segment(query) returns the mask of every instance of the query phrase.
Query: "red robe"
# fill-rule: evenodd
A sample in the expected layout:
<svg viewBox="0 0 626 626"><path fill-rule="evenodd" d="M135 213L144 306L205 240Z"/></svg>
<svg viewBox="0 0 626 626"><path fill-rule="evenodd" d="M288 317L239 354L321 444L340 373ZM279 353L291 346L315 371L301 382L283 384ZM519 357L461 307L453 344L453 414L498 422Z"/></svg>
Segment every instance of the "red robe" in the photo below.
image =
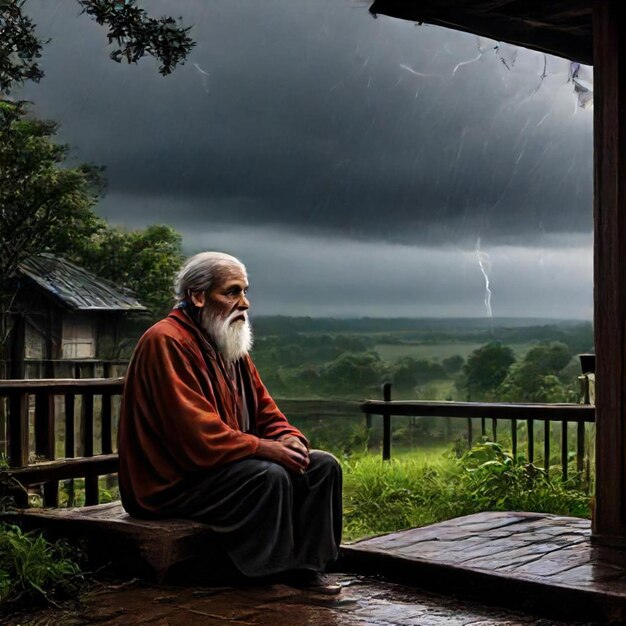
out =
<svg viewBox="0 0 626 626"><path fill-rule="evenodd" d="M132 514L159 514L167 511L167 507L202 471L255 455L260 438L275 439L287 434L292 434L306 441L301 432L289 423L264 386L252 361L248 356L238 361L241 377L248 381L246 391L250 421L256 434L241 432L237 418L238 398L224 369L223 359L204 339L199 329L182 310L176 310L147 330L138 343L130 363L126 377L119 428L119 482L123 506Z"/></svg>

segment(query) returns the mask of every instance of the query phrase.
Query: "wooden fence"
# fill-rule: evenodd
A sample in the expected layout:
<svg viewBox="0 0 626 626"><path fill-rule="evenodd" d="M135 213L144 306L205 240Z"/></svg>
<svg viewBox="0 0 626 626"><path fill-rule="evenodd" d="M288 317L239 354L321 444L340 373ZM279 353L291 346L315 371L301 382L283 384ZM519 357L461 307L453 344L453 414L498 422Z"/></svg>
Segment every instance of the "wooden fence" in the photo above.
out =
<svg viewBox="0 0 626 626"><path fill-rule="evenodd" d="M123 378L111 379L80 379L0 380L0 399L7 402L7 458L8 468L0 473L2 479L17 481L23 488L13 493L18 505L26 506L28 502L27 492L28 486L42 484L44 506L58 506L58 489L60 480L85 478L85 505L99 503L98 477L117 472L118 460L113 448L113 422L112 399L123 392ZM64 453L62 458L56 459L55 412L55 397L64 400ZM77 399L80 406L78 437L75 423ZM99 418L96 422L94 407L96 398L100 398ZM101 443L100 453L94 453L94 442L97 438ZM76 457L77 443L81 454ZM94 432L97 423L99 432Z"/></svg>
<svg viewBox="0 0 626 626"><path fill-rule="evenodd" d="M0 471L0 478L6 483L12 481L22 486L13 494L19 506L28 506L28 487L43 485L43 502L45 506L59 506L59 481L80 478L85 479L85 505L99 504L99 477L116 473L118 469L118 459L113 443L115 420L112 400L123 392L123 378L105 379L83 379L0 380L0 401L6 402L8 414L7 425L7 469ZM358 405L370 424L372 415L381 415L383 420L383 460L391 459L391 418L395 416L424 416L442 418L462 418L467 420L469 447L473 439L473 420L480 419L482 435L486 435L487 421L491 422L491 440L498 441L498 424L506 420L511 424L512 452L515 459L518 454L518 423L522 421L527 429L526 458L531 464L535 458L535 421L544 425L543 454L545 469L549 470L551 425L555 422L561 425L561 461L563 478L567 479L569 457L568 442L568 424L576 424L576 463L578 471L582 471L585 453L585 424L595 422L595 409L593 405L564 404L511 404L460 402L391 401L391 386L385 385L383 401L368 401ZM64 425L63 453L57 459L56 448L55 409L61 399ZM97 399L99 405L98 420L94 408ZM100 441L100 450L95 450L94 441Z"/></svg>
<svg viewBox="0 0 626 626"><path fill-rule="evenodd" d="M518 455L518 422L525 423L527 440L526 449L526 458L529 463L535 463L535 422L543 422L543 457L545 470L549 471L551 454L551 436L552 423L559 423L561 430L561 461L563 480L568 478L569 449L568 444L568 427L570 423L576 424L576 464L578 473L583 471L585 454L585 423L595 423L595 406L588 404L526 404L437 401L391 401L391 384L385 384L383 391L384 400L380 401L369 400L361 404L360 408L366 416L381 415L383 420L383 441L382 456L385 461L391 459L391 417L396 416L423 416L443 418L463 418L467 420L467 433L468 447L471 447L473 440L473 420L478 418L481 422L481 436L487 436L487 420L491 420L491 432L489 439L497 443L498 438L498 423L505 420L510 422L511 433L512 455L515 460Z"/></svg>

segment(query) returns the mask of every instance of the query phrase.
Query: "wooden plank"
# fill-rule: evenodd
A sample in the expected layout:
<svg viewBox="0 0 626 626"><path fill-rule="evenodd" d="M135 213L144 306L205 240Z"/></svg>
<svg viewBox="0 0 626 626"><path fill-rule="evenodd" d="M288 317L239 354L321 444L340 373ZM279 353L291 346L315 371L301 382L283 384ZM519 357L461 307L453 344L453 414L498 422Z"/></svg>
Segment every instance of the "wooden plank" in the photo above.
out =
<svg viewBox="0 0 626 626"><path fill-rule="evenodd" d="M71 458L75 456L75 394L65 394L65 456Z"/></svg>
<svg viewBox="0 0 626 626"><path fill-rule="evenodd" d="M34 393L43 388L55 394L74 393L79 394L87 391L91 391L95 393L100 393L105 389L114 394L119 394L123 393L124 378L114 378L110 379L98 378L88 378L78 379L71 378L67 379L36 379L4 380L0 381L0 395L5 396L15 390L19 390L30 393Z"/></svg>
<svg viewBox="0 0 626 626"><path fill-rule="evenodd" d="M589 520L537 513L519 513L504 512L478 514L356 542L342 546L342 570L373 573L434 590L483 598L488 602L519 603L526 614L541 597L542 611L571 610L571 617L577 621L584 619L597 623L626 623L626 561L613 551L591 545ZM602 615L589 613L600 610Z"/></svg>
<svg viewBox="0 0 626 626"><path fill-rule="evenodd" d="M497 418L492 418L492 440L493 442L497 442Z"/></svg>
<svg viewBox="0 0 626 626"><path fill-rule="evenodd" d="M626 40L624 36L626 21L621 3L604 0L595 0L594 7L594 296L594 329L596 360L596 404L597 408L595 513L593 521L593 531L598 543L626 546L626 483L625 478L626 456L626 264L626 180L624 176L626 164Z"/></svg>
<svg viewBox="0 0 626 626"><path fill-rule="evenodd" d="M54 396L46 391L40 391L35 394L35 417L34 421L35 441L35 452L38 457L42 457L52 461L55 457L55 421Z"/></svg>
<svg viewBox="0 0 626 626"><path fill-rule="evenodd" d="M0 476L15 477L22 483L27 485L38 484L53 480L63 480L85 476L102 475L116 473L119 466L117 453L107 455L98 455L87 458L66 459L40 463L26 467L16 468L0 471Z"/></svg>
<svg viewBox="0 0 626 626"><path fill-rule="evenodd" d="M58 481L49 481L44 484L43 491L43 496L44 506L53 507L58 507L59 501L59 496L58 492L59 488L59 484Z"/></svg>
<svg viewBox="0 0 626 626"><path fill-rule="evenodd" d="M567 481L568 477L568 465L569 461L568 446L568 422L562 422L561 427L561 456L562 474L562 478L563 482Z"/></svg>
<svg viewBox="0 0 626 626"><path fill-rule="evenodd" d="M443 417L509 419L532 419L540 421L548 420L552 421L595 422L595 407L591 405L569 404L540 404L490 403L439 401L392 401L387 404L383 401L369 400L360 404L360 408L364 413L381 414L388 411L391 415L406 416L426 416Z"/></svg>
<svg viewBox="0 0 626 626"><path fill-rule="evenodd" d="M548 477L550 473L550 422L546 421L543 424L543 468L545 471ZM584 423L583 426L584 429Z"/></svg>
<svg viewBox="0 0 626 626"><path fill-rule="evenodd" d="M119 501L102 505L67 509L28 509L12 515L9 519L14 524L16 520L25 529L43 529L51 536L60 536L73 539L85 538L91 563L102 564L116 568L127 576L131 573L146 577L145 563L149 565L158 580L162 579L170 566L195 556L214 564L217 571L223 571L227 562L222 552L217 551L220 545L211 529L205 524L182 519L144 520L133 518L126 513Z"/></svg>
<svg viewBox="0 0 626 626"><path fill-rule="evenodd" d="M514 463L517 457L518 448L517 433L517 420L512 418L511 423L511 428L512 450L512 454Z"/></svg>
<svg viewBox="0 0 626 626"><path fill-rule="evenodd" d="M528 462L533 464L534 460L534 421L531 419L527 419L526 423L527 427L527 448Z"/></svg>
<svg viewBox="0 0 626 626"><path fill-rule="evenodd" d="M383 447L382 456L383 460L390 460L391 456L391 414L385 410L382 414L383 416ZM386 382L383 386L383 402L386 406L391 401L391 383Z"/></svg>
<svg viewBox="0 0 626 626"><path fill-rule="evenodd" d="M581 475L584 469L585 445L585 429L584 424L580 423L577 426L577 451L576 455L577 463L577 472Z"/></svg>
<svg viewBox="0 0 626 626"><path fill-rule="evenodd" d="M99 495L98 476L85 476L85 505L90 506L99 504Z"/></svg>
<svg viewBox="0 0 626 626"><path fill-rule="evenodd" d="M29 435L28 412L28 394L22 391L15 390L9 395L8 436L8 441L9 463L10 467L22 467L27 465L29 456Z"/></svg>
<svg viewBox="0 0 626 626"><path fill-rule="evenodd" d="M91 393L84 393L82 397L81 417L82 433L82 439L81 443L82 449L82 455L88 457L93 455L94 451L94 395Z"/></svg>
<svg viewBox="0 0 626 626"><path fill-rule="evenodd" d="M102 454L109 454L113 452L112 441L112 399L110 393L102 393L101 416L101 438Z"/></svg>

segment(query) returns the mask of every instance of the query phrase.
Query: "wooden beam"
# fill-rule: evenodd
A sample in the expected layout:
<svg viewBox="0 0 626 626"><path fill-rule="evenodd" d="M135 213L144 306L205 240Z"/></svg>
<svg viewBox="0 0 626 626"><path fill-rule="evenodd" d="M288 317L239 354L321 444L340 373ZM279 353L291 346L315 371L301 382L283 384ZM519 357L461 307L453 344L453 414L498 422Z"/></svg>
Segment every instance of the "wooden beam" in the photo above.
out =
<svg viewBox="0 0 626 626"><path fill-rule="evenodd" d="M596 446L596 496L592 530L595 541L607 545L626 545L626 476L626 430L624 426L626 415L626 194L625 182L626 154L626 42L624 35L626 24L621 3L605 0L596 0L594 7L594 222L594 304L596 359L596 411L597 415Z"/></svg>
<svg viewBox="0 0 626 626"><path fill-rule="evenodd" d="M25 485L39 484L48 481L65 480L71 478L89 477L114 473L118 471L118 454L110 454L72 459L66 459L40 463L26 467L4 470L0 471L0 477L14 477Z"/></svg>
<svg viewBox="0 0 626 626"><path fill-rule="evenodd" d="M106 392L113 394L121 394L123 390L124 378L113 378L109 379L99 378L90 378L78 379L71 378L67 379L38 379L0 380L0 396L7 395L14 390L18 390L29 393L35 393L39 390L43 389L47 392L53 394L61 394L70 393L81 394L89 391L95 394Z"/></svg>
<svg viewBox="0 0 626 626"><path fill-rule="evenodd" d="M387 402L370 400L360 405L361 411L367 414L388 414L398 416L421 416L475 418L508 419L531 419L541 421L549 420L554 421L589 422L595 422L595 410L593 405L563 404L523 404L501 403L461 402L437 401L395 401Z"/></svg>

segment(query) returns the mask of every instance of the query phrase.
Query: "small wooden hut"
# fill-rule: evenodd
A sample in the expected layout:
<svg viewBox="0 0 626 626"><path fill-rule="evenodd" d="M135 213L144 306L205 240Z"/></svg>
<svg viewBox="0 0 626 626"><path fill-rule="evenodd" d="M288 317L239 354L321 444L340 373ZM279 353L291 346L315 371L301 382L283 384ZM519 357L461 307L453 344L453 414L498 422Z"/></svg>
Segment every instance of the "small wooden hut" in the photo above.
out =
<svg viewBox="0 0 626 626"><path fill-rule="evenodd" d="M6 349L6 371L8 378L71 376L71 367L62 367L77 362L91 362L112 356L108 349L120 343L120 324L128 313L147 311L131 292L64 259L50 254L41 254L22 261L18 270L16 295L12 307L14 312L12 333Z"/></svg>

